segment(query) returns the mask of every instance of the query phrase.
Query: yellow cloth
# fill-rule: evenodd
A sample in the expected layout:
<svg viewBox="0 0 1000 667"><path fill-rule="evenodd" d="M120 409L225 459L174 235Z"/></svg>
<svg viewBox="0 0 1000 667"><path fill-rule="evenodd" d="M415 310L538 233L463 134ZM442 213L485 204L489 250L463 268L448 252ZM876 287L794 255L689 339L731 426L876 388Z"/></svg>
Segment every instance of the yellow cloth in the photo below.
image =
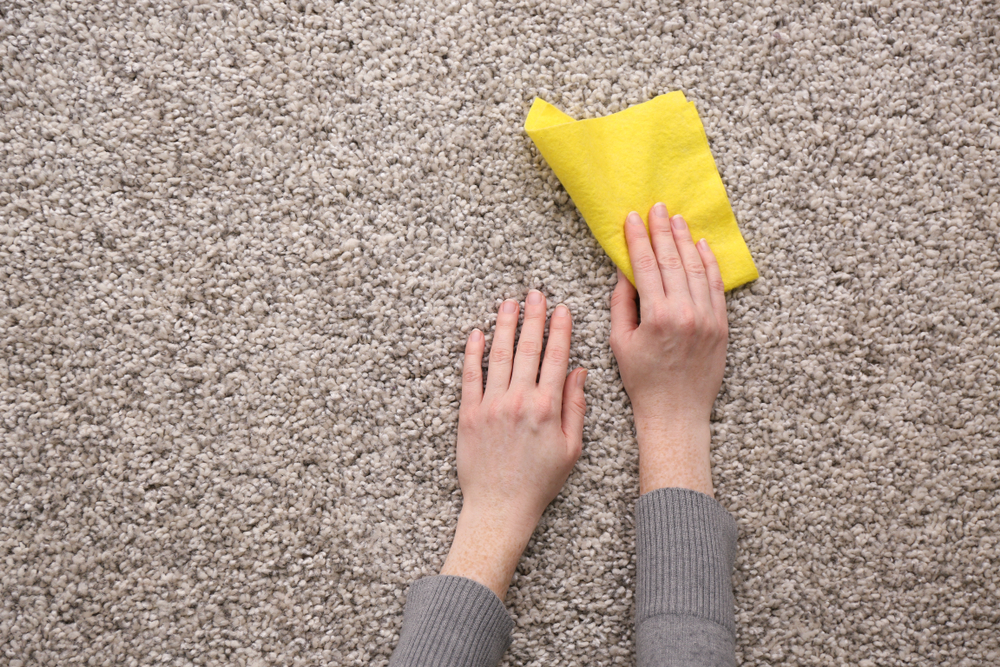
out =
<svg viewBox="0 0 1000 667"><path fill-rule="evenodd" d="M634 210L646 220L651 205L662 200L671 215L680 214L688 221L695 242L704 237L716 255L727 291L758 278L758 273L738 227L708 145L704 130L694 105L678 90L605 117L578 121L537 97L524 124L527 132L574 201L595 236L610 257L634 284L623 228L627 214Z"/></svg>

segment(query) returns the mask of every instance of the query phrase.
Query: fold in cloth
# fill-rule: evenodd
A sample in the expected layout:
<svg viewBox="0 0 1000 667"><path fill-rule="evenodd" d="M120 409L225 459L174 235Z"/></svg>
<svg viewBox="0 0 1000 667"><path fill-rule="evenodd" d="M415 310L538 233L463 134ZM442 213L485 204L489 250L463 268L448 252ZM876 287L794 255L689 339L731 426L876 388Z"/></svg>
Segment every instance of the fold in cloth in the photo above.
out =
<svg viewBox="0 0 1000 667"><path fill-rule="evenodd" d="M662 201L671 215L681 214L689 224L695 242L705 237L717 258L727 291L756 279L759 275L738 227L694 105L678 90L605 117L578 121L537 97L526 119L525 130L562 183L607 254L634 284L623 228L626 215L633 210L639 213L648 227L647 213L654 203Z"/></svg>

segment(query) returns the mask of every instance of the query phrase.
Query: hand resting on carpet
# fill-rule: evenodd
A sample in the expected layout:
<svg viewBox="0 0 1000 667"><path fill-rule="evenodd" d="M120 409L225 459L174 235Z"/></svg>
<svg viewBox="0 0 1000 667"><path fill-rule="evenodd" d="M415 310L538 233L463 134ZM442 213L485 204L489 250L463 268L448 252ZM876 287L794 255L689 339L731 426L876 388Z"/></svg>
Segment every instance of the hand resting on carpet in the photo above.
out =
<svg viewBox="0 0 1000 667"><path fill-rule="evenodd" d="M649 234L637 212L630 213L624 227L635 278L635 288L619 269L618 284L611 299L611 346L618 362L623 383L632 402L640 456L640 494L664 487L687 488L713 496L709 455L711 410L722 381L725 363L727 335L727 315L723 283L715 256L704 240L695 245L685 220L679 214L670 218L664 205L658 202L649 212Z"/></svg>
<svg viewBox="0 0 1000 667"><path fill-rule="evenodd" d="M463 576L484 584L503 599L519 559L544 510L558 494L580 454L585 410L584 386L587 370L577 369L567 377L572 320L568 307L560 304L553 312L543 360L542 355L547 300L539 291L531 291L526 299L524 321L515 354L514 342L518 319L518 303L508 299L499 308L484 392L481 367L485 343L483 332L472 331L466 345L458 431L457 464L463 503L453 544L441 574Z"/></svg>

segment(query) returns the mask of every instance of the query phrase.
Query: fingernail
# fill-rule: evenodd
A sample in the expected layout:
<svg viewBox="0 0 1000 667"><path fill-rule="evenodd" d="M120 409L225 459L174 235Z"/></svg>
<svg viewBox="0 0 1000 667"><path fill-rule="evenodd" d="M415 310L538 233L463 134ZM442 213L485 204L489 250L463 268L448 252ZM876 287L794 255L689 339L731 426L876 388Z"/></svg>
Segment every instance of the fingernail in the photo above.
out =
<svg viewBox="0 0 1000 667"><path fill-rule="evenodd" d="M528 294L526 300L528 304L536 305L541 303L543 299L543 295L539 291L535 290L531 290Z"/></svg>
<svg viewBox="0 0 1000 667"><path fill-rule="evenodd" d="M697 245L701 248L704 249L708 249L708 245L706 239L703 238L699 240Z"/></svg>
<svg viewBox="0 0 1000 667"><path fill-rule="evenodd" d="M628 214L627 218L627 222L634 225L642 225L643 223L640 215L637 212L633 211Z"/></svg>
<svg viewBox="0 0 1000 667"><path fill-rule="evenodd" d="M576 381L578 387L582 389L584 386L587 378L588 372L585 368L581 373L578 373Z"/></svg>
<svg viewBox="0 0 1000 667"><path fill-rule="evenodd" d="M480 330L476 329L471 332L470 337L471 342L479 342L483 338L483 334Z"/></svg>
<svg viewBox="0 0 1000 667"><path fill-rule="evenodd" d="M569 309L563 304L559 304L556 308L553 315L555 317L565 317L569 316Z"/></svg>
<svg viewBox="0 0 1000 667"><path fill-rule="evenodd" d="M686 222L681 215L676 215L671 218L671 222L672 226L675 230L681 231L687 228Z"/></svg>
<svg viewBox="0 0 1000 667"><path fill-rule="evenodd" d="M662 202L658 202L653 206L653 211L658 217L663 218L667 218L667 210L665 206Z"/></svg>
<svg viewBox="0 0 1000 667"><path fill-rule="evenodd" d="M507 300L502 304L501 308L501 312L509 314L516 312L517 308L516 302L512 300Z"/></svg>

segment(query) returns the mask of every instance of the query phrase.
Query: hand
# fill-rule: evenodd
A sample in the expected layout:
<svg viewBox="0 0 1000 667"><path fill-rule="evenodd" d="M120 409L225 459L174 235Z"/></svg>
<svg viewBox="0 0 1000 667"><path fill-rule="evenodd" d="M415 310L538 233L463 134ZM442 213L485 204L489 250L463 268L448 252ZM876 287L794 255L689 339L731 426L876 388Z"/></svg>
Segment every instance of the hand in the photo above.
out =
<svg viewBox="0 0 1000 667"><path fill-rule="evenodd" d="M656 204L649 213L649 236L638 213L630 213L625 224L625 234L635 278L635 288L620 270L611 305L611 346L617 360L626 391L632 402L640 454L640 494L662 487L683 487L713 495L709 455L711 410L723 378L727 337L727 315L723 282L715 257L704 238L696 246L682 216L669 217L664 204Z"/></svg>
<svg viewBox="0 0 1000 667"><path fill-rule="evenodd" d="M568 308L559 304L552 315L546 353L541 361L547 302L541 293L533 290L526 299L524 320L515 356L514 341L518 318L518 304L508 299L499 309L484 393L482 377L484 335L477 329L470 334L466 347L458 431L457 464L463 503L455 539L441 573L469 577L491 588L502 601L519 559L543 511L559 492L581 452L585 409L584 386L587 370L577 369L567 378L572 321Z"/></svg>

